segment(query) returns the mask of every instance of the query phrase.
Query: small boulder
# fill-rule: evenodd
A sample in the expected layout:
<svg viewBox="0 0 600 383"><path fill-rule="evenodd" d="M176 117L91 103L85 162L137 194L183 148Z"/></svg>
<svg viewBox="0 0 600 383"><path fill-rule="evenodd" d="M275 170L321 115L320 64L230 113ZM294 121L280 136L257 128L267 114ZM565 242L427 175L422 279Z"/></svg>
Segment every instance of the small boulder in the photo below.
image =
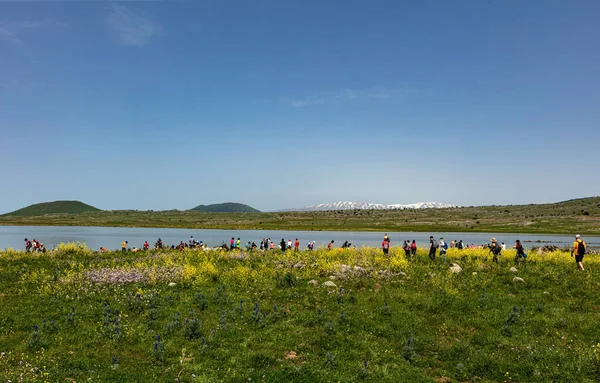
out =
<svg viewBox="0 0 600 383"><path fill-rule="evenodd" d="M544 291L543 294L545 295L549 295L551 294L547 291Z"/></svg>
<svg viewBox="0 0 600 383"><path fill-rule="evenodd" d="M175 282L171 282L167 285L170 287L172 287L176 286L176 283Z"/></svg>
<svg viewBox="0 0 600 383"><path fill-rule="evenodd" d="M523 278L518 277L514 277L513 280L513 282L525 282Z"/></svg>
<svg viewBox="0 0 600 383"><path fill-rule="evenodd" d="M310 284L314 285L312 286L318 287L319 285L319 281L317 280L311 280L307 283Z"/></svg>
<svg viewBox="0 0 600 383"><path fill-rule="evenodd" d="M323 283L323 286L328 287L337 287L337 286L334 282L330 281L327 281Z"/></svg>
<svg viewBox="0 0 600 383"><path fill-rule="evenodd" d="M481 270L485 270L489 269L489 265L485 264L481 264L480 266L479 264L479 269Z"/></svg>
<svg viewBox="0 0 600 383"><path fill-rule="evenodd" d="M514 268L516 267L511 267L509 271L510 271L514 273L518 272L518 269Z"/></svg>
<svg viewBox="0 0 600 383"><path fill-rule="evenodd" d="M478 274L477 272L472 272L473 277L474 276Z"/></svg>
<svg viewBox="0 0 600 383"><path fill-rule="evenodd" d="M460 273L462 271L462 267L461 269L460 265L453 263L449 269L451 273L456 274Z"/></svg>

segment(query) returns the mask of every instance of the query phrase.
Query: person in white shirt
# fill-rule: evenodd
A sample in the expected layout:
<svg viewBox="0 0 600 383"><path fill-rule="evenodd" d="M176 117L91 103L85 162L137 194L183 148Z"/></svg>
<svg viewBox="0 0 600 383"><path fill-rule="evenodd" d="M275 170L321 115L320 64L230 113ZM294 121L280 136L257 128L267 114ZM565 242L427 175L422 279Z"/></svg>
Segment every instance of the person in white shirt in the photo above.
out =
<svg viewBox="0 0 600 383"><path fill-rule="evenodd" d="M502 250L506 250L506 246L504 242L502 242L501 246Z"/></svg>

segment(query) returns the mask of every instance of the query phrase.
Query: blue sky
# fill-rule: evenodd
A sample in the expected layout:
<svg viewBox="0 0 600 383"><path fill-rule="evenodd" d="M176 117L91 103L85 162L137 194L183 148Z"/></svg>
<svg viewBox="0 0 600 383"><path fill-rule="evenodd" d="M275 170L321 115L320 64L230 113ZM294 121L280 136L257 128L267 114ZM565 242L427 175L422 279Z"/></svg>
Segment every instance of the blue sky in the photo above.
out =
<svg viewBox="0 0 600 383"><path fill-rule="evenodd" d="M387 203L434 201L467 205L548 202L600 194L598 171L600 128L600 22L600 2L594 1L269 1L141 2L0 2L0 178L0 213L45 200L76 199L104 209L187 209L199 204L238 201L265 211L342 200Z"/></svg>

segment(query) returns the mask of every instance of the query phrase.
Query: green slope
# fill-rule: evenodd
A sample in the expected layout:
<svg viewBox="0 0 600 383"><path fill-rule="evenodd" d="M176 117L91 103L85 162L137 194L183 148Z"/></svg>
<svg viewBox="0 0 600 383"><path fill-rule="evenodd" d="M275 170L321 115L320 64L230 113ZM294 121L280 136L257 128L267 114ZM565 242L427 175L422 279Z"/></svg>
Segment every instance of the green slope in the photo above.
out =
<svg viewBox="0 0 600 383"><path fill-rule="evenodd" d="M26 207L6 214L3 216L29 217L32 216L40 216L52 214L74 214L88 212L97 212L102 210L78 201L55 201L53 202L47 202L35 204Z"/></svg>
<svg viewBox="0 0 600 383"><path fill-rule="evenodd" d="M259 212L259 210L253 208L247 205L238 203L228 202L226 203L215 204L207 205L199 205L189 210L192 211L209 212L225 212L229 213L240 212Z"/></svg>

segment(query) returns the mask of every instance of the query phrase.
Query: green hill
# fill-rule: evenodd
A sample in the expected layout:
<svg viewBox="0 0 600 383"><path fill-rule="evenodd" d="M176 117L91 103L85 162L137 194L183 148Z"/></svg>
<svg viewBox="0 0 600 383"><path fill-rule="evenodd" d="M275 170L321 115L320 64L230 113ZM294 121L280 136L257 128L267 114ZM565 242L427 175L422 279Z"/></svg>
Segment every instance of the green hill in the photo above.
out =
<svg viewBox="0 0 600 383"><path fill-rule="evenodd" d="M247 205L238 203L228 202L226 203L215 204L207 205L199 205L191 209L191 211L212 212L225 212L229 213L246 212L259 212L259 210L253 208Z"/></svg>
<svg viewBox="0 0 600 383"><path fill-rule="evenodd" d="M29 217L32 216L40 216L52 214L74 214L88 212L97 212L102 210L78 201L55 201L53 202L47 202L31 205L21 209L6 214L3 216Z"/></svg>

